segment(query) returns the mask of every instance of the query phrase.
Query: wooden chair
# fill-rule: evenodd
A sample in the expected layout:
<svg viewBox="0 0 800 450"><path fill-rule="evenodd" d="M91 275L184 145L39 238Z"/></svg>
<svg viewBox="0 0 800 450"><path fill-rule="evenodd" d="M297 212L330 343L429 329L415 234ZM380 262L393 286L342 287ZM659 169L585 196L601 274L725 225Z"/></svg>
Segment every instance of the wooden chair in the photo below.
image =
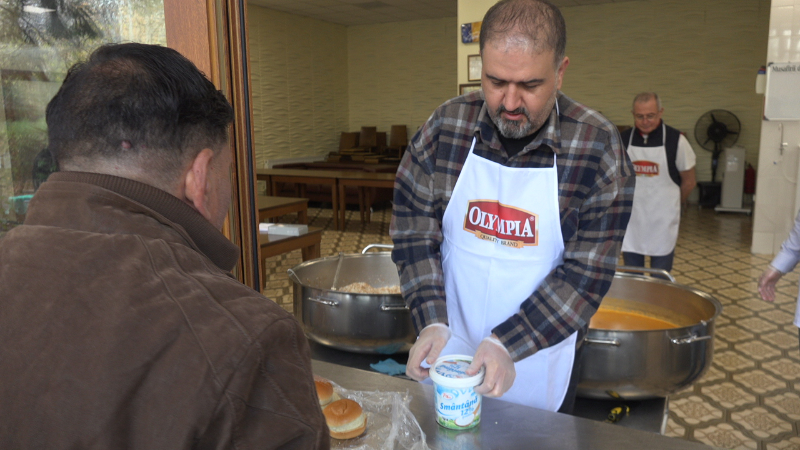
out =
<svg viewBox="0 0 800 450"><path fill-rule="evenodd" d="M352 149L358 147L359 143L359 133L355 132L342 132L340 136L339 151L343 150Z"/></svg>
<svg viewBox="0 0 800 450"><path fill-rule="evenodd" d="M383 153L387 147L387 132L376 132L376 146L374 150L377 153Z"/></svg>
<svg viewBox="0 0 800 450"><path fill-rule="evenodd" d="M328 162L350 161L350 158L349 154L358 151L359 137L359 132L341 132L338 150L334 152L330 152L327 158Z"/></svg>
<svg viewBox="0 0 800 450"><path fill-rule="evenodd" d="M378 143L378 136L377 127L362 127L359 136L359 144L356 148L344 151L343 154L349 155L353 161L363 162L368 157L373 156L373 152L376 150Z"/></svg>
<svg viewBox="0 0 800 450"><path fill-rule="evenodd" d="M401 159L408 144L407 127L406 125L392 125L391 128L389 144L386 148L386 153L393 157Z"/></svg>
<svg viewBox="0 0 800 450"><path fill-rule="evenodd" d="M364 150L373 151L377 146L377 127L368 127L362 126L359 137L359 143L358 147Z"/></svg>

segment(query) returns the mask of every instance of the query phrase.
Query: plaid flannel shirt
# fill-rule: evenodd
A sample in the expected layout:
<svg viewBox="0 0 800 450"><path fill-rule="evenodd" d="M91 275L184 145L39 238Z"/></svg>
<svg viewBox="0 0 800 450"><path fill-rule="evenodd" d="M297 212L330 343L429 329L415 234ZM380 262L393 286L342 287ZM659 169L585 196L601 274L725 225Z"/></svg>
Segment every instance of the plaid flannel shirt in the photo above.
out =
<svg viewBox="0 0 800 450"><path fill-rule="evenodd" d="M414 136L398 169L394 195L394 206L390 234L394 242L393 259L398 266L403 296L411 311L413 323L417 331L433 323L447 323L446 299L440 254L442 219L474 137L476 155L509 167L552 167L556 154L561 228L564 244L563 261L520 306L520 311L492 329L509 351L515 362L527 357L541 349L557 344L577 330L585 329L611 284L632 205L635 178L631 162L623 148L616 127L600 114L572 100L559 92L557 99L560 114L553 110L549 119L532 141L518 154L509 158L498 137L498 132L489 115L481 92L477 91L453 99L440 106Z"/></svg>

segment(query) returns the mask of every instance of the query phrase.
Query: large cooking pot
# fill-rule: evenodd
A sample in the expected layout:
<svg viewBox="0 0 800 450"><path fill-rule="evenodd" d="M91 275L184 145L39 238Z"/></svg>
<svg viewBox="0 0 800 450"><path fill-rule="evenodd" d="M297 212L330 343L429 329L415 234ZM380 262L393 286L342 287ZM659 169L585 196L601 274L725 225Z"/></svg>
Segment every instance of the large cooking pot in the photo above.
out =
<svg viewBox="0 0 800 450"><path fill-rule="evenodd" d="M691 384L700 378L711 364L713 353L714 322L721 312L722 306L716 299L704 292L669 281L637 274L620 272L620 267L601 305L618 310L627 310L653 317L661 317L679 326L675 328L640 331L619 331L589 328L582 350L578 396L599 399L620 398L634 400L665 397Z"/></svg>
<svg viewBox="0 0 800 450"><path fill-rule="evenodd" d="M400 294L355 294L336 290L355 282L365 282L375 288L399 286L398 272L389 252L366 252L375 245L365 248L363 254L344 254L307 261L289 270L289 276L293 283L294 314L303 325L306 334L310 339L327 346L353 352L390 354L408 351L416 338L409 312Z"/></svg>

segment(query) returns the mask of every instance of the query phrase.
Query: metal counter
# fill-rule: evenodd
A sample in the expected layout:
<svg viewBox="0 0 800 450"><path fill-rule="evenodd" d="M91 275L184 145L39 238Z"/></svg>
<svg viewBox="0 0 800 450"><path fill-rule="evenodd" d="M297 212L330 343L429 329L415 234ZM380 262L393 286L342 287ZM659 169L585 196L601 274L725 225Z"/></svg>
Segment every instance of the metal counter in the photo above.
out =
<svg viewBox="0 0 800 450"><path fill-rule="evenodd" d="M607 418L611 409L624 404L630 408L630 414L621 418L615 425L618 426L657 433L662 433L667 421L668 409L668 398L660 398L636 401L597 400L577 397L575 403L573 414L575 416L602 422ZM375 373L369 365L390 358L402 364L406 364L408 354L400 353L389 355L354 353L336 349L309 340L312 359L363 370ZM403 374L395 377L411 380Z"/></svg>
<svg viewBox="0 0 800 450"><path fill-rule="evenodd" d="M464 450L487 449L519 449L534 448L538 450L618 450L622 448L657 450L699 450L713 448L701 444L679 439L666 437L656 433L626 428L573 416L545 411L484 397L481 425L466 431L449 430L439 427L435 419L433 386L317 360L312 361L314 373L327 378L346 389L372 391L408 391L412 397L410 408L426 435L427 444L434 450L460 449Z"/></svg>

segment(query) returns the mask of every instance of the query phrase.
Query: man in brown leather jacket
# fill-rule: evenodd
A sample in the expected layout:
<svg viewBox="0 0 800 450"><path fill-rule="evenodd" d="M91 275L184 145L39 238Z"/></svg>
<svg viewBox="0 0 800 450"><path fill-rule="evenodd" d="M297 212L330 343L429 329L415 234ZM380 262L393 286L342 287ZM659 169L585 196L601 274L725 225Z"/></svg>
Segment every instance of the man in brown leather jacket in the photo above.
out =
<svg viewBox="0 0 800 450"><path fill-rule="evenodd" d="M234 113L223 95L186 59L169 48L137 44L101 46L85 64L74 66L47 109L49 149L59 168L39 189L31 202L25 222L0 239L0 448L59 449L298 449L329 448L330 440L313 385L308 344L297 321L273 302L235 280L228 273L238 260L238 249L219 232L229 207L231 154L226 133Z"/></svg>

